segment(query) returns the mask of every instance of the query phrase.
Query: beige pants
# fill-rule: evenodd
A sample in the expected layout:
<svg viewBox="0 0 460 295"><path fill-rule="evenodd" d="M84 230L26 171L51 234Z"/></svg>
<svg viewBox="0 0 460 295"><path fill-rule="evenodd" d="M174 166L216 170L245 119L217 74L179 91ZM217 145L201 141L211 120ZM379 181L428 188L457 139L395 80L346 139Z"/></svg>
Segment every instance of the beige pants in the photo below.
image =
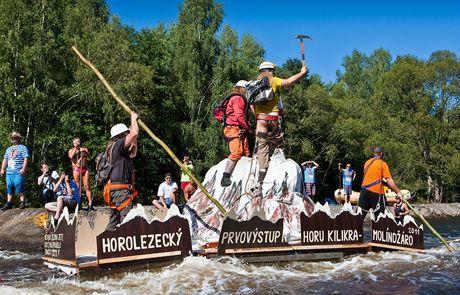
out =
<svg viewBox="0 0 460 295"><path fill-rule="evenodd" d="M284 134L278 126L277 128L270 132L256 132L257 142L257 157L259 165L259 182L262 182L269 164L270 154L276 148L284 148Z"/></svg>

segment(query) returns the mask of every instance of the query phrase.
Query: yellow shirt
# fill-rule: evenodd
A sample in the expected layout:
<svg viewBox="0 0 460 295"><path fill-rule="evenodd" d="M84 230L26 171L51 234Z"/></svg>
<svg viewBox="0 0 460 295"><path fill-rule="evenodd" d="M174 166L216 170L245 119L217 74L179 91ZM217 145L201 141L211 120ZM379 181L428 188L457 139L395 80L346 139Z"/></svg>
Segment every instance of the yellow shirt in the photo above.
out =
<svg viewBox="0 0 460 295"><path fill-rule="evenodd" d="M279 93L283 79L276 77L274 77L272 81L272 85L271 86L273 90L274 94L274 96L272 100L264 104L259 105L255 105L255 111L256 115L262 113L278 112L279 110L278 105L279 97Z"/></svg>

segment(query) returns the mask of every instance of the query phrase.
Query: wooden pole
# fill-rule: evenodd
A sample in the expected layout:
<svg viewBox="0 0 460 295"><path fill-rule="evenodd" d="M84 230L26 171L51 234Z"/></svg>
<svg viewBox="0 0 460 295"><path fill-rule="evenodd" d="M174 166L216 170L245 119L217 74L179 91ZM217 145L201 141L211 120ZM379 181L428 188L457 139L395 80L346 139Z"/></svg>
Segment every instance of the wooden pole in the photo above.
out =
<svg viewBox="0 0 460 295"><path fill-rule="evenodd" d="M435 230L421 214L419 214L409 202L403 198L401 198L403 201L414 213L431 231L445 246L451 253L453 250L452 248L440 234Z"/></svg>
<svg viewBox="0 0 460 295"><path fill-rule="evenodd" d="M190 177L197 185L205 195L208 199L212 201L225 216L226 211L223 207L206 189L201 183L187 168L177 157L169 147L149 129L149 127L140 119L138 119L138 124L146 131L148 135L164 149L174 161L180 167L183 172L190 176ZM71 48L81 61L94 72L110 93L112 96L122 107L129 115L132 111L115 92L110 85L96 67L81 54L75 46Z"/></svg>

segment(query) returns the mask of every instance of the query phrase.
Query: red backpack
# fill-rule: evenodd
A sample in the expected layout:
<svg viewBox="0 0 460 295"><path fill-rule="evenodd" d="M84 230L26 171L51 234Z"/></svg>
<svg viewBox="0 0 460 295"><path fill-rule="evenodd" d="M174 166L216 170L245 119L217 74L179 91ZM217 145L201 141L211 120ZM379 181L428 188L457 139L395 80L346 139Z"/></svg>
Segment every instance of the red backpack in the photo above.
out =
<svg viewBox="0 0 460 295"><path fill-rule="evenodd" d="M242 96L238 93L232 93L226 97L218 103L216 107L215 107L213 111L215 119L218 121L225 127L227 114L226 112L227 106L230 99L232 97L236 95Z"/></svg>

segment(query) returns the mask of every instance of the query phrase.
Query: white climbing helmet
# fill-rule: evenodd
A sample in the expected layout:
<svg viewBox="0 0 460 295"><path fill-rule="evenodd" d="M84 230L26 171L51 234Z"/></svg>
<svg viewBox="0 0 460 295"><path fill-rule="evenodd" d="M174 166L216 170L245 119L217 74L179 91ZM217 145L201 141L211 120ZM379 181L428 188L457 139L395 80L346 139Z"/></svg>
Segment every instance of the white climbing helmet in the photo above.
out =
<svg viewBox="0 0 460 295"><path fill-rule="evenodd" d="M260 64L259 69L259 71L266 70L273 70L273 72L276 68L276 65L270 62L266 61L264 61L264 62Z"/></svg>
<svg viewBox="0 0 460 295"><path fill-rule="evenodd" d="M121 123L114 125L111 129L110 134L111 132L111 138L112 138L127 131L129 131L129 129L125 124Z"/></svg>

